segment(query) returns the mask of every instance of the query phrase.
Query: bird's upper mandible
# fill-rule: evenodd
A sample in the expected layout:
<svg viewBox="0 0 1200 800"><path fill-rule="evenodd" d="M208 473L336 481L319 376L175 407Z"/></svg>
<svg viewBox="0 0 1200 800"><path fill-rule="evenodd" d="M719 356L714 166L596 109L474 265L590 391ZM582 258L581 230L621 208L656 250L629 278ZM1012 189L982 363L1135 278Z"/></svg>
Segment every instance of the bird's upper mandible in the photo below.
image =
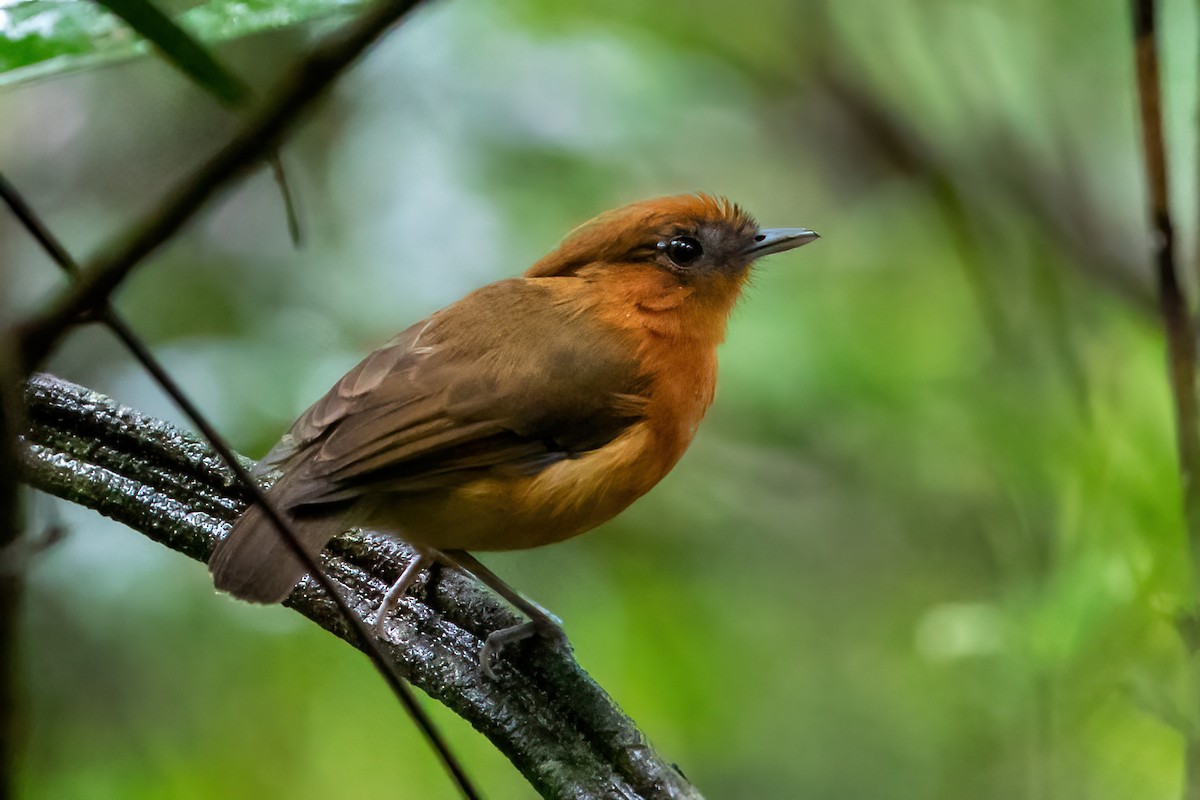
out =
<svg viewBox="0 0 1200 800"><path fill-rule="evenodd" d="M600 265L645 264L654 265L689 283L700 283L723 275L740 274L757 258L803 245L818 238L814 232L805 228L760 229L753 217L729 199L703 194L683 194L636 202L601 214L573 230L556 249L535 263L524 275L531 278L573 275L583 269Z"/></svg>

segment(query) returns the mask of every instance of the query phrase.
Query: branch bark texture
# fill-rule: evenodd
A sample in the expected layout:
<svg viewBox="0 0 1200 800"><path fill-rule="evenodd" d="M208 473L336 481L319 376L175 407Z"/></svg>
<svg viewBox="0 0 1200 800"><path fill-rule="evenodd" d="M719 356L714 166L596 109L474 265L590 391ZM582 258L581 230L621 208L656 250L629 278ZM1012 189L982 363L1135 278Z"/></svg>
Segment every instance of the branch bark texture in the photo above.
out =
<svg viewBox="0 0 1200 800"><path fill-rule="evenodd" d="M656 753L635 725L569 655L536 638L507 649L496 680L487 679L479 668L478 651L490 631L519 622L501 600L473 581L450 570L440 570L390 622L384 652L409 681L465 719L491 740L545 798L701 798L696 789ZM205 443L165 422L144 416L92 391L43 374L31 378L24 389L29 425L19 452L23 477L30 485L102 513L175 550L203 562L247 502L235 478ZM386 538L351 532L334 540L322 563L360 617L371 614L412 553L407 547ZM356 639L328 596L307 577L284 603L349 643Z"/></svg>

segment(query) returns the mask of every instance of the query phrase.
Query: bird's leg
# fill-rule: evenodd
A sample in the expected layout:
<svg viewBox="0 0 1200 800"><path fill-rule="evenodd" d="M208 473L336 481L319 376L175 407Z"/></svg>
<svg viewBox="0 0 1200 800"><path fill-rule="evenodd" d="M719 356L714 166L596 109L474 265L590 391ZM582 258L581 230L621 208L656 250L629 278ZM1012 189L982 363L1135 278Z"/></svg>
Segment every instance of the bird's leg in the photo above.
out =
<svg viewBox="0 0 1200 800"><path fill-rule="evenodd" d="M480 665L488 677L495 678L493 664L505 647L538 634L546 636L565 644L566 638L560 619L542 606L517 591L465 550L443 551L440 556L444 561L471 575L495 591L529 618L528 622L491 632L480 652Z"/></svg>
<svg viewBox="0 0 1200 800"><path fill-rule="evenodd" d="M398 605L402 597L415 581L422 570L432 565L435 561L435 556L430 552L417 548L415 556L406 567L400 576L390 588L379 608L374 623L375 633L382 638L384 634L384 626L387 618Z"/></svg>

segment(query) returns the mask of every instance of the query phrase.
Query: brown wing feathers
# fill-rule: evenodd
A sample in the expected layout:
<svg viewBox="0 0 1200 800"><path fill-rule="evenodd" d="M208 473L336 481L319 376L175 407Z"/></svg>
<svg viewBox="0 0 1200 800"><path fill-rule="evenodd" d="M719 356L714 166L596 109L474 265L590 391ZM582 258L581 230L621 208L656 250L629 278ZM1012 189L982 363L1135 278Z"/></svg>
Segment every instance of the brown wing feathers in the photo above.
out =
<svg viewBox="0 0 1200 800"><path fill-rule="evenodd" d="M616 332L582 324L569 310L557 305L545 287L514 279L487 286L400 335L355 367L299 419L263 463L285 473L269 494L292 519L305 547L316 554L346 523L346 503L370 496L373 502L403 503L404 494L444 490L486 473L527 474L608 443L638 418L647 385ZM249 600L278 603L305 572L259 509L250 510L219 545L209 565L218 587ZM515 330L511 321L519 316L523 323Z"/></svg>
<svg viewBox="0 0 1200 800"><path fill-rule="evenodd" d="M729 201L704 195L679 195L631 204L602 215L578 228L520 278L484 287L406 331L362 361L297 421L260 466L283 473L270 495L294 521L304 547L316 553L343 526L373 522L433 547L507 549L561 541L609 519L651 488L683 454L712 399L716 375L716 349L754 258L813 241L815 234L802 229L760 229L751 217ZM303 571L256 507L243 516L209 561L217 585L249 600L283 599Z"/></svg>

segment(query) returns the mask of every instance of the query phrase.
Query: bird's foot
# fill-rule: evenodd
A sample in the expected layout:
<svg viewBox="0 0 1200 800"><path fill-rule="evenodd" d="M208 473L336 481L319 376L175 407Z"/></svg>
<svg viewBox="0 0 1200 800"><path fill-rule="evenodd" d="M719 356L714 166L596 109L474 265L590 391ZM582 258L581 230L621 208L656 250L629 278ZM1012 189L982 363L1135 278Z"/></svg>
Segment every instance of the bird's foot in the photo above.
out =
<svg viewBox="0 0 1200 800"><path fill-rule="evenodd" d="M551 640L552 646L564 647L568 644L566 635L558 618L548 612L543 616L535 617L526 622L492 632L488 637L480 651L479 657L482 670L491 679L496 679L495 666L503 650L508 646L536 635L541 635Z"/></svg>
<svg viewBox="0 0 1200 800"><path fill-rule="evenodd" d="M539 634L549 638L554 646L569 647L560 619L548 610L510 586L468 552L459 550L441 552L441 559L472 576L495 591L529 618L528 622L495 631L489 635L480 652L480 667L489 678L495 679L494 667L504 647Z"/></svg>
<svg viewBox="0 0 1200 800"><path fill-rule="evenodd" d="M396 608L407 591L416 580L422 570L432 565L435 560L433 555L419 550L416 555L393 585L389 589L376 614L373 625L376 635L385 639L385 624L392 611Z"/></svg>

